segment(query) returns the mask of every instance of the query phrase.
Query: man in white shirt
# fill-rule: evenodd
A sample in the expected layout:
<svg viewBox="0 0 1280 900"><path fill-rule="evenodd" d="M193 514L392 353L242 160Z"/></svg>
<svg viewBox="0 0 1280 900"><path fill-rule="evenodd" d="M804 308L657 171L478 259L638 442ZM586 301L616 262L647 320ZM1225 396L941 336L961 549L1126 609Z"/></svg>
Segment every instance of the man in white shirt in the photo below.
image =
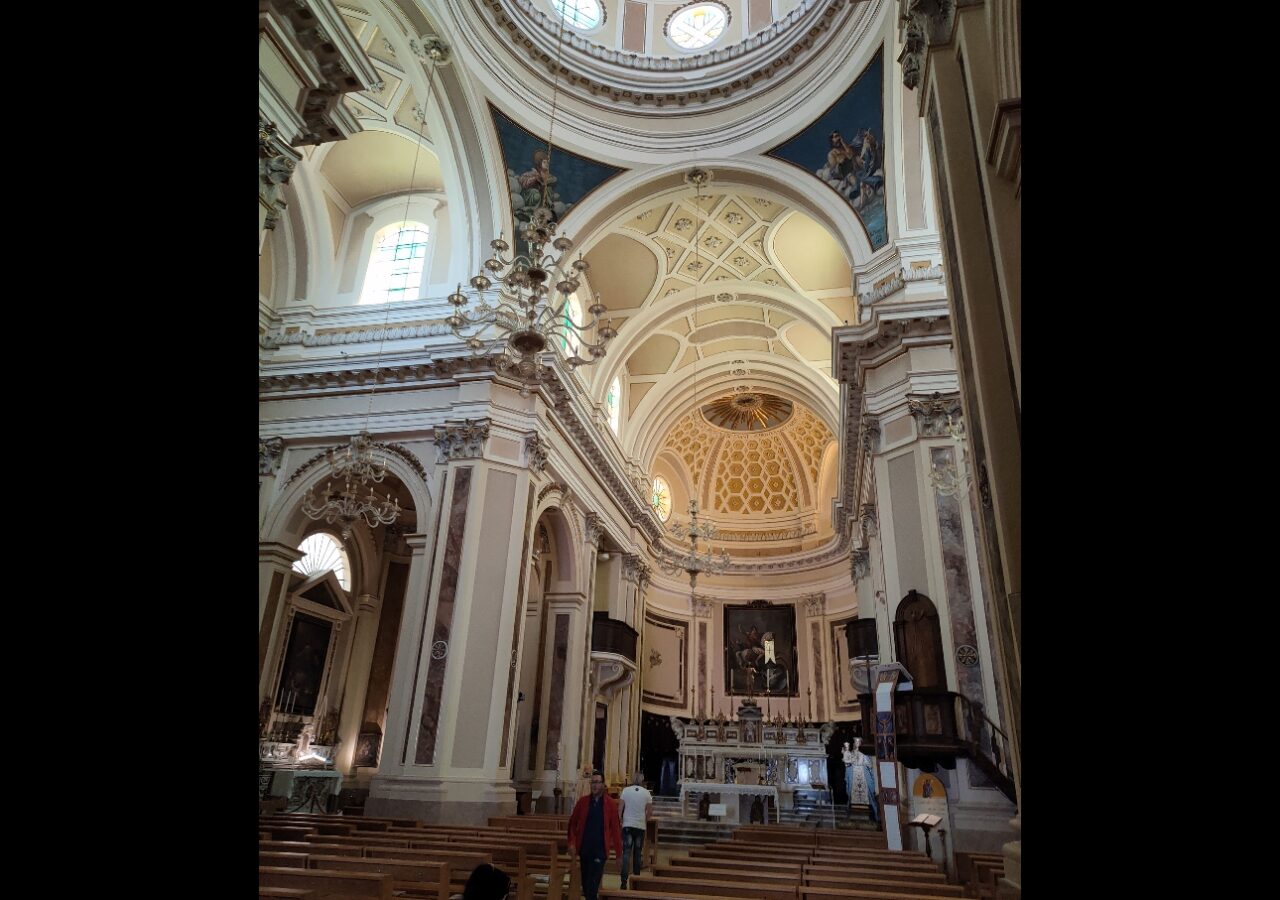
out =
<svg viewBox="0 0 1280 900"><path fill-rule="evenodd" d="M633 783L622 791L619 798L619 803L623 836L623 851L620 875L620 887L625 890L630 873L639 874L643 866L643 850L646 833L646 824L651 815L652 795L643 785L644 779L643 773L637 772L633 777Z"/></svg>

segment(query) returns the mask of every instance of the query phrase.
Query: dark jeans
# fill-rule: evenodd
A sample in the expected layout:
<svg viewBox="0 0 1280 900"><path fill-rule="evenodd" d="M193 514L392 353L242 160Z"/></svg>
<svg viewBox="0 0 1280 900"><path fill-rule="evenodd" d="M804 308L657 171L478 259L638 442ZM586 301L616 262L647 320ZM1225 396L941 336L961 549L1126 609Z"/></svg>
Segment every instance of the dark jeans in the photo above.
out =
<svg viewBox="0 0 1280 900"><path fill-rule="evenodd" d="M605 863L604 858L596 858L596 854L591 854L592 859L585 855L580 856L582 891L583 900L597 900L599 889L602 879Z"/></svg>
<svg viewBox="0 0 1280 900"><path fill-rule="evenodd" d="M645 839L645 829L626 827L623 830L623 852L621 864L620 881L621 887L625 889L630 874L641 874L643 867L643 851ZM634 866L631 865L634 857Z"/></svg>

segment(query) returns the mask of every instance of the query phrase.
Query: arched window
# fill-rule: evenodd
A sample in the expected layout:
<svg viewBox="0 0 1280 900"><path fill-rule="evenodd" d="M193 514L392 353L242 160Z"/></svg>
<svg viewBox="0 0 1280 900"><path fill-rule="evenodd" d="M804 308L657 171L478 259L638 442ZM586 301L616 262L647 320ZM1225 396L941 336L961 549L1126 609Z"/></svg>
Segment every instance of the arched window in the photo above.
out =
<svg viewBox="0 0 1280 900"><path fill-rule="evenodd" d="M667 24L667 35L672 42L684 50L698 50L713 44L722 34L729 21L728 8L714 3L691 4L679 10L670 17Z"/></svg>
<svg viewBox="0 0 1280 900"><path fill-rule="evenodd" d="M568 356L578 355L580 347L578 334L572 326L584 323L582 307L576 292L569 295L564 305L563 318L563 329L562 348Z"/></svg>
<svg viewBox="0 0 1280 900"><path fill-rule="evenodd" d="M345 550L335 537L323 532L317 532L305 538L298 548L305 556L293 564L292 569L307 577L332 570L335 577L344 590L350 590L349 561Z"/></svg>
<svg viewBox="0 0 1280 900"><path fill-rule="evenodd" d="M427 257L428 227L424 223L409 221L386 226L375 235L371 256L359 303L368 304L416 298L421 285Z"/></svg>
<svg viewBox="0 0 1280 900"><path fill-rule="evenodd" d="M621 385L620 376L614 379L606 395L605 402L608 413L610 428L618 435L620 424L620 407Z"/></svg>
<svg viewBox="0 0 1280 900"><path fill-rule="evenodd" d="M596 0L553 0L553 6L569 25L581 30L590 30L601 24L604 14L601 4Z"/></svg>
<svg viewBox="0 0 1280 900"><path fill-rule="evenodd" d="M653 481L651 501L652 508L656 511L661 521L665 523L670 518L672 506L671 493L670 487L662 477L658 476Z"/></svg>

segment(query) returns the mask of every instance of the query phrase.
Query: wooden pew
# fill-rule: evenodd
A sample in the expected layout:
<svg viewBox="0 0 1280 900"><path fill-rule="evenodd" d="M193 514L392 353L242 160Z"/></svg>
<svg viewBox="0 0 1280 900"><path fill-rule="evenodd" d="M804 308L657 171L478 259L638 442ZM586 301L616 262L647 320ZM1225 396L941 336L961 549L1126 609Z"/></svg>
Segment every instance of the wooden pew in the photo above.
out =
<svg viewBox="0 0 1280 900"><path fill-rule="evenodd" d="M259 887L258 892L259 900L272 900L272 898L295 898L295 900L303 900L314 897L314 891L310 890L293 888L263 887Z"/></svg>
<svg viewBox="0 0 1280 900"><path fill-rule="evenodd" d="M282 853L298 853L303 854L363 856L362 848L358 846L304 841L260 841L259 847L260 851Z"/></svg>
<svg viewBox="0 0 1280 900"><path fill-rule="evenodd" d="M829 879L806 876L804 880L805 886L831 888L841 890L849 889L886 891L891 893L914 894L931 897L963 897L963 889L957 885L949 885L944 881L930 881L910 879L904 880L880 879L873 874L867 875L848 871L843 876Z"/></svg>
<svg viewBox="0 0 1280 900"><path fill-rule="evenodd" d="M598 896L603 900L723 900L720 895L693 894L682 891L675 893L657 890L638 890L629 885L628 890L624 891L617 888L602 888Z"/></svg>
<svg viewBox="0 0 1280 900"><path fill-rule="evenodd" d="M353 898L374 898L378 900L392 900L392 878L384 874L316 869L301 869L259 866L259 887L295 888L311 891L311 900L349 900Z"/></svg>
<svg viewBox="0 0 1280 900"><path fill-rule="evenodd" d="M745 884L742 880L730 881L722 880L662 878L649 875L633 876L629 881L629 888L633 887L639 891L663 891L678 896L685 897L695 894L735 898L739 900L794 900L797 888L793 883L786 886Z"/></svg>
<svg viewBox="0 0 1280 900"><path fill-rule="evenodd" d="M259 856L259 866L275 867L298 868L304 869L308 868L309 853L260 851Z"/></svg>
<svg viewBox="0 0 1280 900"><path fill-rule="evenodd" d="M804 866L800 863L765 860L748 861L737 859L721 859L713 857L672 857L666 865L678 868L687 868L714 869L719 871L732 872L742 871L748 866L752 872L759 870L789 874L797 884L801 881Z"/></svg>
<svg viewBox="0 0 1280 900"><path fill-rule="evenodd" d="M396 892L411 892L414 897L429 897L435 900L449 900L452 891L451 886L452 871L449 863L441 861L418 861L345 857L311 857L310 862L311 869L323 869L339 871L386 875L392 879L391 888Z"/></svg>
<svg viewBox="0 0 1280 900"><path fill-rule="evenodd" d="M831 866L805 866L803 878L806 883L817 883L838 879L851 872L861 877L871 877L893 881L904 881L947 884L945 876L940 870L930 867L906 868L892 868L883 864L865 864L867 865Z"/></svg>
<svg viewBox="0 0 1280 900"><path fill-rule="evenodd" d="M949 894L919 894L877 889L864 890L860 889L841 889L806 886L802 886L796 889L797 900L936 900L949 900L957 895Z"/></svg>
<svg viewBox="0 0 1280 900"><path fill-rule="evenodd" d="M774 870L763 867L740 868L735 872L726 869L665 865L659 865L644 873L660 878L723 880L731 876L754 885L785 886L793 888L801 881L798 873Z"/></svg>

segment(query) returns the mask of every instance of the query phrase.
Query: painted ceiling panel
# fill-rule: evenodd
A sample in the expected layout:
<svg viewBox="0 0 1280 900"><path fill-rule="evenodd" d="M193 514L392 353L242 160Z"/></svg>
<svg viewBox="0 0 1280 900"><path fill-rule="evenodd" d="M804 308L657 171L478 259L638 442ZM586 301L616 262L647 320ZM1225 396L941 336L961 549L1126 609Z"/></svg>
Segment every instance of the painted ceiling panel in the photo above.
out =
<svg viewBox="0 0 1280 900"><path fill-rule="evenodd" d="M701 326L691 333L688 339L694 343L705 343L731 337L746 337L772 339L776 336L775 330L765 324L756 322L727 321L709 325Z"/></svg>
<svg viewBox="0 0 1280 900"><path fill-rule="evenodd" d="M801 213L795 213L779 226L774 239L773 247L779 263L803 290L826 290L849 287L851 283L851 271L848 263L836 242L824 228L808 216Z"/></svg>
<svg viewBox="0 0 1280 900"><path fill-rule="evenodd" d="M856 303L852 297L840 297L838 298L823 298L819 301L833 312L841 320L848 323L858 323Z"/></svg>
<svg viewBox="0 0 1280 900"><path fill-rule="evenodd" d="M647 393L655 386L655 382L632 382L629 387L628 417L632 416Z"/></svg>
<svg viewBox="0 0 1280 900"><path fill-rule="evenodd" d="M768 341L761 339L736 338L717 341L702 346L704 358L715 354L740 351L768 352Z"/></svg>
<svg viewBox="0 0 1280 900"><path fill-rule="evenodd" d="M444 190L439 163L434 154L424 148L417 152L415 174L415 143L406 139L383 131L366 131L334 144L324 161L322 172L342 196L348 207L354 207L368 200L386 194L409 189L411 174L415 190Z"/></svg>
<svg viewBox="0 0 1280 900"><path fill-rule="evenodd" d="M649 338L634 351L628 359L626 365L630 375L656 375L666 373L675 357L680 343L674 338L659 334Z"/></svg>
<svg viewBox="0 0 1280 900"><path fill-rule="evenodd" d="M594 246L585 258L590 266L588 276L592 289L599 293L604 304L613 312L640 306L648 295L658 275L658 264L652 252L637 240L618 234L610 234Z"/></svg>
<svg viewBox="0 0 1280 900"><path fill-rule="evenodd" d="M818 330L803 322L799 322L790 326L785 333L785 337L800 355L811 361L826 359L830 358L831 349L830 338L821 334Z"/></svg>

